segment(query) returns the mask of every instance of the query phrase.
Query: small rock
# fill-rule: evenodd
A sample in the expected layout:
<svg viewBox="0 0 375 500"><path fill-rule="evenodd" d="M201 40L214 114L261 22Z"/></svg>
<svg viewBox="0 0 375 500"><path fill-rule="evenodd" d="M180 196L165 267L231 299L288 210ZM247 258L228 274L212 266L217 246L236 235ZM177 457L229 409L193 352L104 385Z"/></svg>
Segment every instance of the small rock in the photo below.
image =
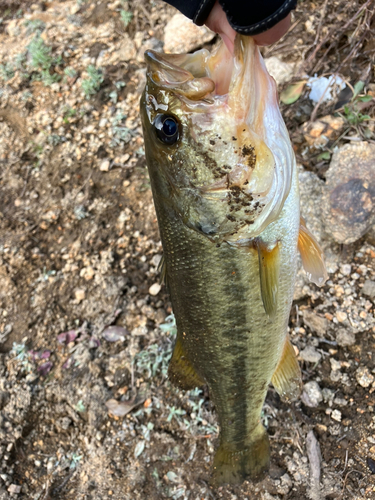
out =
<svg viewBox="0 0 375 500"><path fill-rule="evenodd" d="M366 280L362 289L362 294L370 298L371 299L375 299L375 281L367 280Z"/></svg>
<svg viewBox="0 0 375 500"><path fill-rule="evenodd" d="M121 45L117 53L120 61L129 61L133 59L135 59L137 53L135 45L129 35L125 34L124 35L121 44Z"/></svg>
<svg viewBox="0 0 375 500"><path fill-rule="evenodd" d="M75 298L78 303L82 302L85 298L86 294L86 291L83 289L76 289L75 292Z"/></svg>
<svg viewBox="0 0 375 500"><path fill-rule="evenodd" d="M313 407L317 407L322 400L323 400L323 396L320 387L316 381L312 381L304 384L303 392L301 398L303 402L306 406Z"/></svg>
<svg viewBox="0 0 375 500"><path fill-rule="evenodd" d="M99 167L101 171L109 171L110 167L110 161L108 160L104 160L100 165L100 167Z"/></svg>
<svg viewBox="0 0 375 500"><path fill-rule="evenodd" d="M287 473L280 477L281 484L277 486L277 493L281 494L282 495L287 495L292 487L293 485L292 481L290 476Z"/></svg>
<svg viewBox="0 0 375 500"><path fill-rule="evenodd" d="M354 334L346 330L339 330L336 335L336 340L339 346L343 347L350 346L355 344L355 338Z"/></svg>
<svg viewBox="0 0 375 500"><path fill-rule="evenodd" d="M204 26L197 26L190 20L181 13L177 13L170 20L165 27L164 36L164 51L168 53L184 53L189 52L198 48L210 41L215 37L215 33Z"/></svg>
<svg viewBox="0 0 375 500"><path fill-rule="evenodd" d="M265 64L269 73L275 80L278 85L281 85L289 81L293 77L294 71L296 64L294 63L289 63L282 61L276 56L274 56L265 59Z"/></svg>
<svg viewBox="0 0 375 500"><path fill-rule="evenodd" d="M342 415L340 411L336 409L334 410L333 410L331 414L331 418L336 421L341 422Z"/></svg>
<svg viewBox="0 0 375 500"><path fill-rule="evenodd" d="M350 264L343 264L341 265L340 266L340 272L345 276L350 276L352 267Z"/></svg>
<svg viewBox="0 0 375 500"><path fill-rule="evenodd" d="M13 494L19 494L21 491L21 487L20 485L12 484L8 487L8 492L12 493Z"/></svg>
<svg viewBox="0 0 375 500"><path fill-rule="evenodd" d="M375 144L363 142L344 145L333 154L329 169L326 174L326 181L323 199L323 219L327 233L332 235L339 244L349 244L356 241L368 232L375 222L375 171L374 167L375 161Z"/></svg>
<svg viewBox="0 0 375 500"><path fill-rule="evenodd" d="M374 377L370 372L367 367L363 366L361 366L357 369L356 374L356 379L359 384L360 385L365 388L369 387L374 381Z"/></svg>
<svg viewBox="0 0 375 500"><path fill-rule="evenodd" d="M340 323L346 321L347 319L347 313L346 313L342 311L337 311L336 313L336 317L337 319Z"/></svg>
<svg viewBox="0 0 375 500"><path fill-rule="evenodd" d="M150 295L155 296L159 293L161 289L161 285L158 283L154 283L154 284L150 286L149 291Z"/></svg>
<svg viewBox="0 0 375 500"><path fill-rule="evenodd" d="M320 147L325 145L330 140L334 140L338 138L341 130L345 124L345 120L340 117L335 117L328 115L320 119L311 123L312 122L307 122L303 125L302 130L307 143L311 146Z"/></svg>
<svg viewBox="0 0 375 500"><path fill-rule="evenodd" d="M311 330L315 332L321 337L325 335L328 328L328 320L324 317L319 315L311 310L307 309L302 312L304 322Z"/></svg>
<svg viewBox="0 0 375 500"><path fill-rule="evenodd" d="M303 360L308 362L315 363L319 362L322 356L321 355L313 346L308 346L300 352L300 356Z"/></svg>

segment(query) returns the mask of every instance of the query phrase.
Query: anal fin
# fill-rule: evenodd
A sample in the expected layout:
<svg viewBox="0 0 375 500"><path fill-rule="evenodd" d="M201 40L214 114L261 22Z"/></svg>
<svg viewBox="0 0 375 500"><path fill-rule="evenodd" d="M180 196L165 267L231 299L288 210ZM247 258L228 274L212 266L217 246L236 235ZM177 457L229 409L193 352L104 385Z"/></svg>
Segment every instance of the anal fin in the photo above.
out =
<svg viewBox="0 0 375 500"><path fill-rule="evenodd" d="M259 240L257 242L259 262L260 278L261 291L262 299L265 311L272 321L275 317L277 309L277 305L279 282L280 261L279 256L279 245L277 242L273 249L269 250L266 244Z"/></svg>
<svg viewBox="0 0 375 500"><path fill-rule="evenodd" d="M301 257L303 266L310 281L314 282L317 286L323 286L328 277L324 261L323 251L317 241L308 229L304 220L301 216L300 223L300 228L298 242L298 247Z"/></svg>
<svg viewBox="0 0 375 500"><path fill-rule="evenodd" d="M201 386L205 383L198 374L185 354L179 336L177 338L173 353L168 369L168 377L173 384L183 390L190 390Z"/></svg>
<svg viewBox="0 0 375 500"><path fill-rule="evenodd" d="M282 399L288 401L297 399L299 397L301 390L301 374L300 369L293 346L290 341L289 335L287 335L283 351L278 365L272 377L272 383L275 389Z"/></svg>

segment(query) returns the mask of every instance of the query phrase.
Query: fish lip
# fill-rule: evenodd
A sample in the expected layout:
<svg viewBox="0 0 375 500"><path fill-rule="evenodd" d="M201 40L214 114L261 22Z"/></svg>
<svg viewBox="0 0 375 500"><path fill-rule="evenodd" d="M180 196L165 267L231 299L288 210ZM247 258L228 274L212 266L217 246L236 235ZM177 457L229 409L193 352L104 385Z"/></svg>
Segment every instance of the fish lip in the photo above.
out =
<svg viewBox="0 0 375 500"><path fill-rule="evenodd" d="M200 101L204 99L215 91L215 82L206 76L196 77L189 71L177 64L182 64L186 61L188 56L184 54L162 54L148 49L145 53L145 58L147 66L147 76L154 84L162 90L168 90L185 97L192 101Z"/></svg>

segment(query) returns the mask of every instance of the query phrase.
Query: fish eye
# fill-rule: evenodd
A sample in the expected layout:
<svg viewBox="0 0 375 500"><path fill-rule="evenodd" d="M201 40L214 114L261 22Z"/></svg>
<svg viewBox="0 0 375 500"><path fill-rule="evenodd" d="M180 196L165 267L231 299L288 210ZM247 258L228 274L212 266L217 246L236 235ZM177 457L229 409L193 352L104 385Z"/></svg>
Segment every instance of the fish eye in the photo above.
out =
<svg viewBox="0 0 375 500"><path fill-rule="evenodd" d="M173 115L169 115L161 114L156 117L153 124L154 125L157 137L165 144L172 145L178 141L180 135L179 126L179 121Z"/></svg>

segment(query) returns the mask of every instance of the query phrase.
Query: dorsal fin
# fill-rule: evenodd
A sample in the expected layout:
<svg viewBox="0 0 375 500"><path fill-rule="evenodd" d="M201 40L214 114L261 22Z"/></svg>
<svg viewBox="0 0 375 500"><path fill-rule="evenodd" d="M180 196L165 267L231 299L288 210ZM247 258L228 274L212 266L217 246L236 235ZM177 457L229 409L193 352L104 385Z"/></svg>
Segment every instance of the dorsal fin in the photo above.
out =
<svg viewBox="0 0 375 500"><path fill-rule="evenodd" d="M302 263L309 280L313 282L319 286L323 286L328 277L325 265L323 252L318 242L308 229L302 216L300 219L300 228L298 242L298 248L301 255Z"/></svg>
<svg viewBox="0 0 375 500"><path fill-rule="evenodd" d="M290 341L289 335L287 335L283 351L278 365L272 377L272 383L275 389L281 398L288 401L297 399L301 391L301 373L294 349Z"/></svg>
<svg viewBox="0 0 375 500"><path fill-rule="evenodd" d="M279 280L280 261L279 258L279 243L277 242L275 246L270 250L262 240L258 239L257 243L259 262L260 278L260 282L262 299L265 311L271 320L275 318L277 307Z"/></svg>

